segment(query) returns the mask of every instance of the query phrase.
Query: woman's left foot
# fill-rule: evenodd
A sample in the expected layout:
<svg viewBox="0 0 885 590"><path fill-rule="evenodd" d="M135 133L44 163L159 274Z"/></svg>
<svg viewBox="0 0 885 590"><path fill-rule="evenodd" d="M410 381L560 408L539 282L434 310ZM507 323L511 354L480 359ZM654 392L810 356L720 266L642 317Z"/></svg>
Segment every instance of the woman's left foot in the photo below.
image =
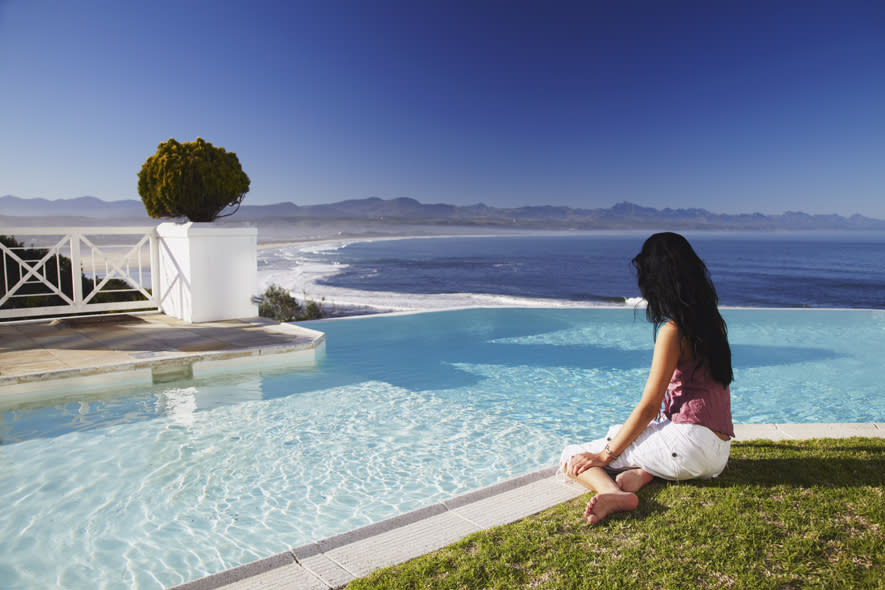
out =
<svg viewBox="0 0 885 590"><path fill-rule="evenodd" d="M615 480L616 484L620 487L622 491L629 492L636 492L653 480L654 476L640 468L635 468L619 473Z"/></svg>
<svg viewBox="0 0 885 590"><path fill-rule="evenodd" d="M618 492L597 494L590 499L585 509L584 516L590 524L595 524L601 521L611 513L623 511L631 511L636 509L638 505L638 498L633 492Z"/></svg>

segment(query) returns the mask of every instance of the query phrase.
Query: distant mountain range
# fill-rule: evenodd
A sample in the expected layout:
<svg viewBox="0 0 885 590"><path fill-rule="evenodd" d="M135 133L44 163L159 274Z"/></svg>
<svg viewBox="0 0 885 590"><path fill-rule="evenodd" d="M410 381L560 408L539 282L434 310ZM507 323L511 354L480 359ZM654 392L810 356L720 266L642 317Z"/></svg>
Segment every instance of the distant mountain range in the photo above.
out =
<svg viewBox="0 0 885 590"><path fill-rule="evenodd" d="M811 215L801 212L788 212L777 215L766 215L759 213L735 214L721 214L702 209L656 209L625 202L607 208L585 209L555 206L530 206L514 208L500 208L479 204L467 206L440 204L423 204L412 198L383 199L372 197L322 205L297 205L289 202L270 205L243 205L230 221L253 221L257 224L311 219L384 222L392 224L462 225L541 229L640 229L645 228L763 230L885 230L885 221L857 215L846 217L838 215ZM30 225L42 218L65 218L70 223L85 223L91 220L122 220L141 223L155 222L146 215L142 202L136 200L106 201L90 196L68 199L50 200L38 198L24 199L9 195L0 197L0 224L14 224L27 218Z"/></svg>

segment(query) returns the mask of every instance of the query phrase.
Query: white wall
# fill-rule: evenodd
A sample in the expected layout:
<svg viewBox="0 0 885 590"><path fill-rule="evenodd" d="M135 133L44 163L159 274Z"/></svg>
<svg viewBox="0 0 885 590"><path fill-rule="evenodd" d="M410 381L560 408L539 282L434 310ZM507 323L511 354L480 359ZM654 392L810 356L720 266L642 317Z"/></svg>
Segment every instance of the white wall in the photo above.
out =
<svg viewBox="0 0 885 590"><path fill-rule="evenodd" d="M157 228L159 247L159 305L163 313L192 323L254 317L258 315L257 304L252 302L257 283L257 228L237 228L221 227L211 223L162 223Z"/></svg>

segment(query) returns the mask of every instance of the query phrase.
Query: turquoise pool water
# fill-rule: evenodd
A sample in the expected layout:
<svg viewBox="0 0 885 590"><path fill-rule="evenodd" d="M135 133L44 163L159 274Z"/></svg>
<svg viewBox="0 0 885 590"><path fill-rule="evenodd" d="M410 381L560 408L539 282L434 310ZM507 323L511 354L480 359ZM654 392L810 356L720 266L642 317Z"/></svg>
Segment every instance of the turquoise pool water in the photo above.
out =
<svg viewBox="0 0 885 590"><path fill-rule="evenodd" d="M277 367L251 368L149 389L65 391L52 401L1 400L0 445L0 578L5 588L162 588L232 567L552 464L564 444L601 435L609 424L621 421L639 396L651 357L652 329L641 313L623 309L476 309L459 311L315 322L309 326L327 333L327 357L315 368L290 371ZM726 310L737 376L733 388L734 419L738 423L884 421L882 353L885 348L885 311Z"/></svg>

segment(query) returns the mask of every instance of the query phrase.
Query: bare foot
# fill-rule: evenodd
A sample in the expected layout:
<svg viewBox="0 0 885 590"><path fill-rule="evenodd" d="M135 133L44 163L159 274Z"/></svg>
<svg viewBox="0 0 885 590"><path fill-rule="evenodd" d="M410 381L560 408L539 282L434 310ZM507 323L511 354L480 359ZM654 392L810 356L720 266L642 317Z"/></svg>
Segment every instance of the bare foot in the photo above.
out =
<svg viewBox="0 0 885 590"><path fill-rule="evenodd" d="M633 492L616 492L610 493L597 494L591 498L586 507L584 514L589 524L595 524L601 521L608 515L614 512L635 510L638 505L638 498Z"/></svg>
<svg viewBox="0 0 885 590"><path fill-rule="evenodd" d="M640 468L635 468L619 473L616 477L615 482L622 491L635 493L654 479L654 476Z"/></svg>

